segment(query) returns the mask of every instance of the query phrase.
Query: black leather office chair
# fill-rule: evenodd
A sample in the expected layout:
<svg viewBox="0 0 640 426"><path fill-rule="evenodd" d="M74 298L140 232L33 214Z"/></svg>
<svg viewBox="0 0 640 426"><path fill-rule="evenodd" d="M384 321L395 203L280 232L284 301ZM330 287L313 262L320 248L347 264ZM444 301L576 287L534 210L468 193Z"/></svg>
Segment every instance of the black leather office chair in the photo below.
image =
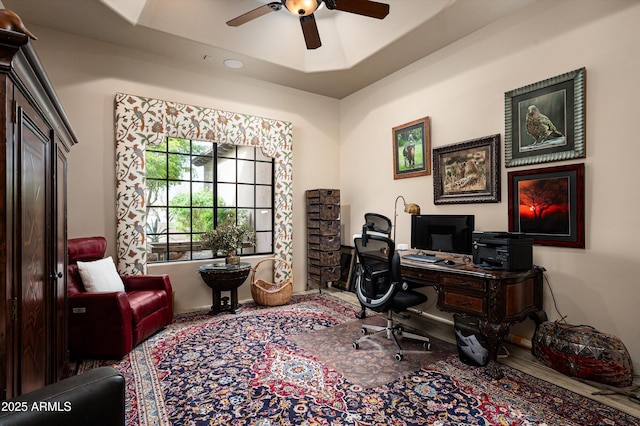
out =
<svg viewBox="0 0 640 426"><path fill-rule="evenodd" d="M400 259L399 254L395 252L395 243L390 238L378 235L368 235L364 228L363 234L354 238L355 251L359 262L357 266L356 293L361 305L376 312L383 312L388 311L387 323L386 327L363 324L362 329L364 336L354 342L352 347L359 349L361 342L379 335L385 335L389 339L393 340L397 349L395 356L398 361L402 360L404 352L398 341L397 336L401 335L405 338L415 339L423 342L423 347L428 350L432 349L429 338L417 334L404 332L402 325L397 323L393 317L394 313L398 314L410 307L426 302L428 297L421 293L408 289L400 274ZM375 333L367 334L370 330Z"/></svg>

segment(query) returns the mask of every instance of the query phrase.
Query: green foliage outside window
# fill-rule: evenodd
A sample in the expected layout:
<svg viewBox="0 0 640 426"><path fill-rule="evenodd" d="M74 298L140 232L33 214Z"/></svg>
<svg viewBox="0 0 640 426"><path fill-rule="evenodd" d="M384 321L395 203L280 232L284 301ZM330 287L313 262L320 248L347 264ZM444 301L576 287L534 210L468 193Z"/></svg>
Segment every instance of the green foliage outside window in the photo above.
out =
<svg viewBox="0 0 640 426"><path fill-rule="evenodd" d="M189 193L180 194L172 198L170 202L171 206L187 206L191 204L192 208L184 207L170 207L170 214L173 227L180 232L203 232L212 230L214 228L213 195L211 191L202 191L191 194L191 198ZM218 212L218 223L231 223L235 224L237 215L235 208L219 208L224 206L224 201L219 198L217 202ZM243 211L240 215L241 218L247 215Z"/></svg>

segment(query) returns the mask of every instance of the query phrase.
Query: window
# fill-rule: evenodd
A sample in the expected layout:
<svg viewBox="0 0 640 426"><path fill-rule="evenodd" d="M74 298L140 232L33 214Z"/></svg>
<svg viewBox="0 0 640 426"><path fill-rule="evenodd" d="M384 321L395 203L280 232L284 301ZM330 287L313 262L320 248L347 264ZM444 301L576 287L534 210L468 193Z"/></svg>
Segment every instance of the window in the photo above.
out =
<svg viewBox="0 0 640 426"><path fill-rule="evenodd" d="M145 167L147 180L146 197L148 202L146 230L147 240L147 259L149 263L212 258L218 256L210 250L202 250L199 243L201 234L222 223L229 222L250 227L256 231L256 247L243 247L238 255L273 253L274 196L274 160L265 156L259 148L174 138L168 138L158 146L147 145Z"/></svg>

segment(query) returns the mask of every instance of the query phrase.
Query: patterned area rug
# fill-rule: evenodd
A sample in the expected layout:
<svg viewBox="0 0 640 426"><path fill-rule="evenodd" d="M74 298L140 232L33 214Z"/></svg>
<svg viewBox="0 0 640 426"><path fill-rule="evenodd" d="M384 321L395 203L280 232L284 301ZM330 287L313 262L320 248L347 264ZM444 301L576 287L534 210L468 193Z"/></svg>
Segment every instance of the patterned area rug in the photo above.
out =
<svg viewBox="0 0 640 426"><path fill-rule="evenodd" d="M145 341L120 361L86 361L79 366L79 373L101 365L112 365L124 375L127 382L126 421L128 425L490 425L628 425L639 423L636 418L503 365L505 377L499 381L487 378L481 369L460 363L456 355L425 355L415 370L403 371L402 376L378 385L362 381L363 373L354 367L360 359L367 358L371 376L379 374L370 362L376 354L380 363L393 356L393 352L380 351L365 356L351 347L352 337L337 340L332 333L346 334L358 329L354 320L355 308L329 295L296 296L285 306L267 308L245 305L237 315L223 314L213 317L201 313L178 316L172 325ZM344 350L336 347L343 340L350 343L341 358L351 358L355 363L343 363L333 357L326 348L333 346L336 354ZM330 343L321 347L322 332Z"/></svg>

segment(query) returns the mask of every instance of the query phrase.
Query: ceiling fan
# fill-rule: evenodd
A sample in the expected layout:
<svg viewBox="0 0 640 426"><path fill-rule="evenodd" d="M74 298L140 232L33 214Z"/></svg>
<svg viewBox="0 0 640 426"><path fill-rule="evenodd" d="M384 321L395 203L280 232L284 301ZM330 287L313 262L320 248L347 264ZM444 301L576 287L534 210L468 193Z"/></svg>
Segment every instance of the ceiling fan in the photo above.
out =
<svg viewBox="0 0 640 426"><path fill-rule="evenodd" d="M248 22L273 11L277 11L281 10L283 6L291 13L300 17L300 21L307 49L315 49L321 46L319 33L313 13L324 3L329 10L338 10L375 18L382 19L388 15L390 5L368 0L282 0L271 2L252 10L226 22L230 26L236 27Z"/></svg>

